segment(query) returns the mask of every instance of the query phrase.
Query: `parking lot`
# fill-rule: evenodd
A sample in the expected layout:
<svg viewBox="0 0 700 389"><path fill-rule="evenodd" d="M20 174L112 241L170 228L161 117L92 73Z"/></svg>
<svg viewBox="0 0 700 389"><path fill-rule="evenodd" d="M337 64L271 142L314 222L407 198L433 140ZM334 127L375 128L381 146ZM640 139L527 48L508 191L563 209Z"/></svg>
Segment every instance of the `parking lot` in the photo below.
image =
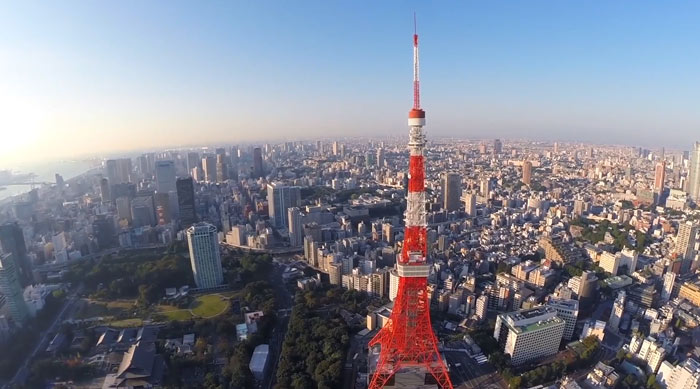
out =
<svg viewBox="0 0 700 389"><path fill-rule="evenodd" d="M446 351L444 354L447 361L450 372L450 377L455 388L460 388L469 389L473 388L486 389L506 389L507 385L500 375L488 362L480 365L465 352L455 351Z"/></svg>

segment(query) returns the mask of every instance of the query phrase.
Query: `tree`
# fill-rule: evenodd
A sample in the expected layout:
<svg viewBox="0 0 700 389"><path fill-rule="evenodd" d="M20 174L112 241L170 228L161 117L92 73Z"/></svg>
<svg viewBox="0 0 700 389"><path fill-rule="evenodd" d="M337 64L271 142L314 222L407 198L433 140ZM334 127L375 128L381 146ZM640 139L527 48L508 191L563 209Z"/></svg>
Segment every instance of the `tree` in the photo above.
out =
<svg viewBox="0 0 700 389"><path fill-rule="evenodd" d="M518 389L520 388L522 383L522 378L519 376L515 376L517 377L512 377L509 381L509 388L512 389Z"/></svg>

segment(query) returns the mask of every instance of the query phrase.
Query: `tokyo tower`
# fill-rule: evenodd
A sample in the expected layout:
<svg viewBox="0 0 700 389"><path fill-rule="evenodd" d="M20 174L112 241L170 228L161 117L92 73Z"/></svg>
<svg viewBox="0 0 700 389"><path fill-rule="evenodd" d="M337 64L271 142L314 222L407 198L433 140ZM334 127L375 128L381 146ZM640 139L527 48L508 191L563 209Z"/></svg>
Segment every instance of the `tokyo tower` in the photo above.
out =
<svg viewBox="0 0 700 389"><path fill-rule="evenodd" d="M380 331L369 343L370 348L381 347L376 368L369 385L369 389L377 389L389 384L393 377L403 369L419 369L425 372L429 382L431 376L435 384L444 389L453 387L445 365L438 351L436 338L432 329L430 317L430 304L427 294L427 278L429 274L429 266L427 262L427 237L424 152L426 140L423 130L425 123L425 112L420 105L418 36L414 18L413 53L414 68L413 93L413 107L408 114L410 156L407 207L405 214L405 231L402 251L396 266L399 277L398 291L390 319Z"/></svg>

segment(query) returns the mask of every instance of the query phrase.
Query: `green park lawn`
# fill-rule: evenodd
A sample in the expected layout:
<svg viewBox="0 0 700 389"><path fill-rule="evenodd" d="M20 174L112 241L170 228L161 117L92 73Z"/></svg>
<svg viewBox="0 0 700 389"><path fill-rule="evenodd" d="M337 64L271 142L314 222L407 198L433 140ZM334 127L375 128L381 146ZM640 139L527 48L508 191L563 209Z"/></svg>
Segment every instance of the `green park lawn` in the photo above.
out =
<svg viewBox="0 0 700 389"><path fill-rule="evenodd" d="M191 319L192 315L189 309L180 309L176 307L165 305L158 305L158 313L164 316L167 320L174 321L182 321Z"/></svg>
<svg viewBox="0 0 700 389"><path fill-rule="evenodd" d="M197 297L190 307L192 314L204 318L208 318L216 316L226 311L229 306L229 301L224 299L220 294L210 294Z"/></svg>

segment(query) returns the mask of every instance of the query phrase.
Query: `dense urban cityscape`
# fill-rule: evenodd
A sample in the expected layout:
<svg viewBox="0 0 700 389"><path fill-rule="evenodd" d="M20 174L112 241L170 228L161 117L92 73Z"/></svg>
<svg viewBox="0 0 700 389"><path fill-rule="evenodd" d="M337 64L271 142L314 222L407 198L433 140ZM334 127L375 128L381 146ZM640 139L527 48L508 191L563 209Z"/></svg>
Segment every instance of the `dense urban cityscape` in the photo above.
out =
<svg viewBox="0 0 700 389"><path fill-rule="evenodd" d="M50 182L29 171L0 170L0 188L19 186L28 190L0 199L0 388L90 388L323 389L438 388L690 389L700 387L700 140L680 148L637 146L558 140L431 135L430 112L422 103L418 25L413 14L412 100L406 136L362 135L288 136L280 142L232 140L179 147L152 147L147 151L89 157L84 173L65 177L58 172ZM9 142L20 134L2 132Z"/></svg>
<svg viewBox="0 0 700 389"><path fill-rule="evenodd" d="M389 320L398 285L396 259L403 240L408 156L401 140L346 139L159 151L131 158L105 160L102 168L66 181L60 177L2 205L1 245L2 338L5 343L0 371L6 384L33 387L45 382L84 383L82 387L122 387L132 380L155 387L366 387L372 370L368 340ZM555 381L566 387L661 386L678 389L700 379L697 350L700 286L696 275L698 214L693 201L700 196L700 142L687 152L583 144L446 139L429 141L425 152L427 232L430 265L427 294L439 348L455 387L528 387Z"/></svg>

